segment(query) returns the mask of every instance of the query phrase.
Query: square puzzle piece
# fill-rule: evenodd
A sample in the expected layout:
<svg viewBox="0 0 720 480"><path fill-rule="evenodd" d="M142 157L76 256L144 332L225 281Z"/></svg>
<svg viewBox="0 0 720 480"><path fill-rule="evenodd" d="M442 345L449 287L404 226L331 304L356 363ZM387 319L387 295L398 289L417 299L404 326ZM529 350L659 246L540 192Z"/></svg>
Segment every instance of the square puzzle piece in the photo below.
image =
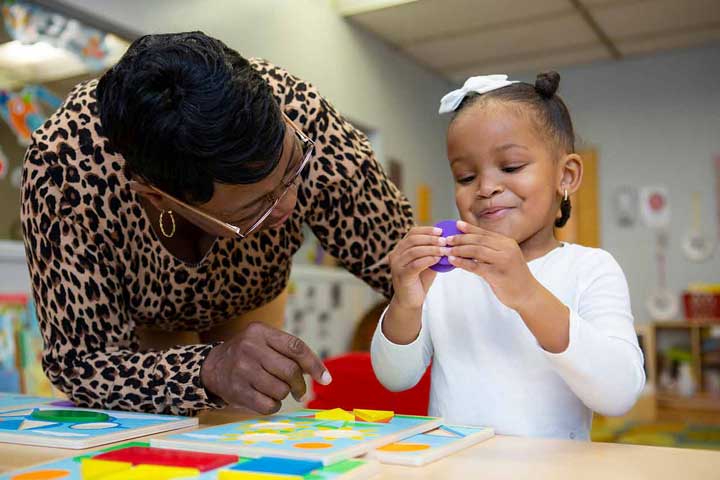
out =
<svg viewBox="0 0 720 480"><path fill-rule="evenodd" d="M238 461L237 455L182 451L159 448L154 448L138 446L103 453L93 458L100 460L105 460L119 462L127 462L133 465L143 464L150 465L184 467L195 468L203 472L231 464Z"/></svg>
<svg viewBox="0 0 720 480"><path fill-rule="evenodd" d="M298 475L302 476L307 474L314 470L322 468L322 462L316 461L289 459L270 457L260 457L260 458L241 463L231 468L233 470L249 472L256 472L271 473L289 475Z"/></svg>

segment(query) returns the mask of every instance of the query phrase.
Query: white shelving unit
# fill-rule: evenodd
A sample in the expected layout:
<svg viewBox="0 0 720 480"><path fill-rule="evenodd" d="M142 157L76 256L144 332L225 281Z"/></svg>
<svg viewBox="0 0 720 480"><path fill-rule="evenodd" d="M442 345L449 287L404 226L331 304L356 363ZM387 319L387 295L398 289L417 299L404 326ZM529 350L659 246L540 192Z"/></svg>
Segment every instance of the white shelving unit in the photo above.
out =
<svg viewBox="0 0 720 480"><path fill-rule="evenodd" d="M383 297L344 269L298 264L293 266L290 281L290 289L285 316L287 331L302 338L307 344L323 357L332 356L345 352L350 344L356 325L365 312Z"/></svg>
<svg viewBox="0 0 720 480"><path fill-rule="evenodd" d="M30 293L30 280L25 256L24 243L15 241L0 241L0 293Z"/></svg>

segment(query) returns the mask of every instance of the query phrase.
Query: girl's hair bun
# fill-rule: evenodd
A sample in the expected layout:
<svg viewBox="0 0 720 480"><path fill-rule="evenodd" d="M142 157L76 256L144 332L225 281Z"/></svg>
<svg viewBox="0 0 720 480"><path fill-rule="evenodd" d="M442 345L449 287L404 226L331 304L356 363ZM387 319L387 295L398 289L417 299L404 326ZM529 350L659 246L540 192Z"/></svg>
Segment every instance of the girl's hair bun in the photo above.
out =
<svg viewBox="0 0 720 480"><path fill-rule="evenodd" d="M542 97L547 99L552 98L559 88L560 76L556 71L550 71L548 72L538 74L535 83L535 89Z"/></svg>

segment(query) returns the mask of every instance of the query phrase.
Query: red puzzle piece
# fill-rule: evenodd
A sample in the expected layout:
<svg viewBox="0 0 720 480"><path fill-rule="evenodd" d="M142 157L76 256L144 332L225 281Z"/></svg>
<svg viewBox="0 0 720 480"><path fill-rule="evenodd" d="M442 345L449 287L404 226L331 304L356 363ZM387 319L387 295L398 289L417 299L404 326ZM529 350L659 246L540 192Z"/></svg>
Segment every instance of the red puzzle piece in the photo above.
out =
<svg viewBox="0 0 720 480"><path fill-rule="evenodd" d="M195 468L202 472L207 471L227 465L238 461L239 457L235 455L203 453L169 449L148 447L131 447L107 452L93 457L92 459L124 462L128 462L134 465L144 464L177 467L184 467Z"/></svg>

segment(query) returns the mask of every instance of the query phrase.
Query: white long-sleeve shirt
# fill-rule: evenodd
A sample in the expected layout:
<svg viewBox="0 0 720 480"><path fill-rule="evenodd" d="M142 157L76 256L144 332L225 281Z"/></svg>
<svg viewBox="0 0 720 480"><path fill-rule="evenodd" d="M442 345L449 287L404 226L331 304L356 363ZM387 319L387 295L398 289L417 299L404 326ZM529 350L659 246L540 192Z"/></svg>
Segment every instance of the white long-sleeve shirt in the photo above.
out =
<svg viewBox="0 0 720 480"><path fill-rule="evenodd" d="M430 415L443 417L447 423L491 426L500 434L588 440L593 411L606 415L621 415L632 407L644 385L643 359L634 329L627 283L621 268L610 254L602 250L571 244L564 244L542 257L527 263L534 277L570 309L569 344L564 352L554 354L543 350L518 313L500 302L487 282L478 276L458 269L437 276L427 295L423 308L422 325L418 338L408 345L395 344L386 338L382 331L383 316L373 338L371 350L374 370L382 384L392 391L406 390L416 384L432 359L431 388L429 410Z"/></svg>

